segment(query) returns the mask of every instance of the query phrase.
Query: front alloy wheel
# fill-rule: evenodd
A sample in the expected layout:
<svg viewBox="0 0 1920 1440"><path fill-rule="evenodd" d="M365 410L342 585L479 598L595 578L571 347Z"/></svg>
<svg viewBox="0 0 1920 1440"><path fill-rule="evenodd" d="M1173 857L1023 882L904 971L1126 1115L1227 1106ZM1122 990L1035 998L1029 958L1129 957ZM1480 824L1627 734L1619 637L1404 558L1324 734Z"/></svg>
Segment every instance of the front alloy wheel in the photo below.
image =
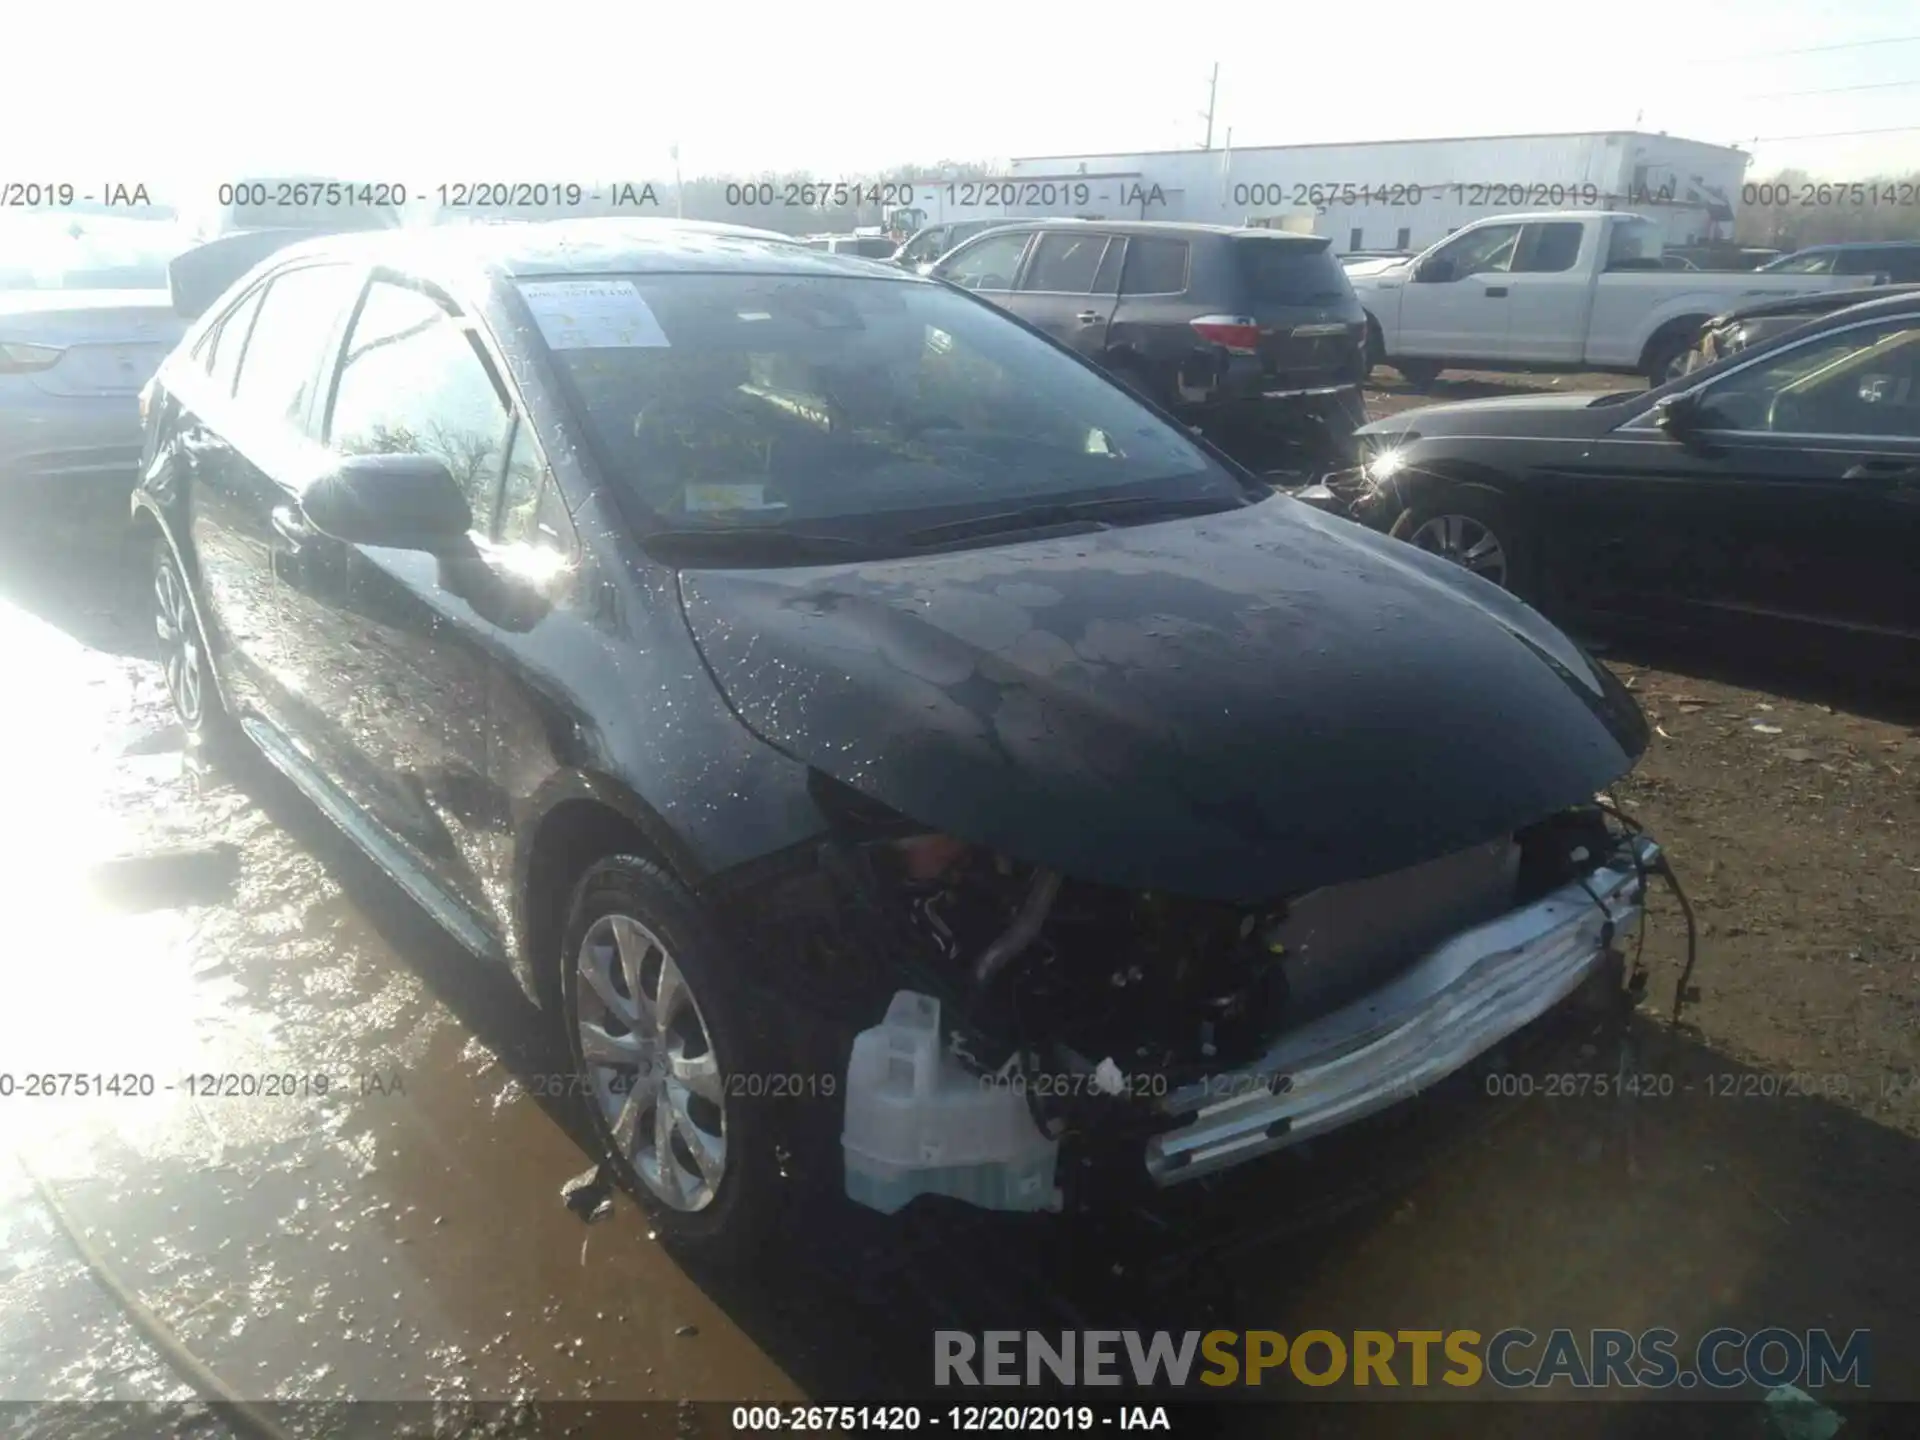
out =
<svg viewBox="0 0 1920 1440"><path fill-rule="evenodd" d="M1424 520L1406 536L1410 543L1459 565L1503 588L1507 587L1509 566L1506 550L1493 530L1481 520L1463 514L1438 514Z"/></svg>
<svg viewBox="0 0 1920 1440"><path fill-rule="evenodd" d="M568 900L556 965L564 1033L599 1152L614 1178L648 1206L663 1236L723 1262L748 1260L767 1236L781 1201L782 1172L776 1154L775 1078L792 1072L784 1038L700 902L668 873L646 857L611 854L586 869Z"/></svg>
<svg viewBox="0 0 1920 1440"><path fill-rule="evenodd" d="M609 913L592 922L578 950L577 1031L590 1089L619 1153L655 1198L675 1211L698 1212L713 1203L727 1170L726 1076L722 1073L699 1002L662 940L636 917Z"/></svg>

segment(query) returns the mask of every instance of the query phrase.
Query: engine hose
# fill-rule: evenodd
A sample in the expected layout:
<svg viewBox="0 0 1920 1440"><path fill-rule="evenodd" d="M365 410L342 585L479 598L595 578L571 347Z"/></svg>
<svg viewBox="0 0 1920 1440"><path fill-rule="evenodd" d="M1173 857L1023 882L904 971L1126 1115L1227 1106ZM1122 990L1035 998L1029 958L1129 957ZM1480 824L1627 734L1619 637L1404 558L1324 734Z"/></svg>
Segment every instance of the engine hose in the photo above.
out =
<svg viewBox="0 0 1920 1440"><path fill-rule="evenodd" d="M245 1399L228 1386L186 1346L177 1334L136 1296L87 1237L59 1197L16 1148L16 1159L35 1191L89 1271L91 1278L115 1301L144 1338L222 1421L257 1440L296 1440L292 1433L271 1419L257 1403Z"/></svg>

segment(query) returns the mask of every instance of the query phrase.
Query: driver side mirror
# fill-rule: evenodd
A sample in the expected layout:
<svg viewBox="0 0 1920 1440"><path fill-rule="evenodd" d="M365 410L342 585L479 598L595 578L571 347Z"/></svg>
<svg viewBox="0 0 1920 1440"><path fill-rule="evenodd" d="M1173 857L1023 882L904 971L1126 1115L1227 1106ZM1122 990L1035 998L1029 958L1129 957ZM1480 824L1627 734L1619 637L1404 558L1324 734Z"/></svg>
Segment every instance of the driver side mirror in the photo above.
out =
<svg viewBox="0 0 1920 1440"><path fill-rule="evenodd" d="M1450 257L1438 256L1425 261L1417 267L1414 277L1417 282L1426 283L1439 283L1450 282L1456 279L1456 264Z"/></svg>
<svg viewBox="0 0 1920 1440"><path fill-rule="evenodd" d="M461 553L470 547L471 509L466 495L441 459L421 454L375 454L346 457L302 493L301 508L308 523L324 534L343 542L440 554Z"/></svg>
<svg viewBox="0 0 1920 1440"><path fill-rule="evenodd" d="M1697 432L1700 426L1704 408L1699 390L1688 390L1664 397L1654 406L1654 423L1661 430L1673 438L1682 438Z"/></svg>

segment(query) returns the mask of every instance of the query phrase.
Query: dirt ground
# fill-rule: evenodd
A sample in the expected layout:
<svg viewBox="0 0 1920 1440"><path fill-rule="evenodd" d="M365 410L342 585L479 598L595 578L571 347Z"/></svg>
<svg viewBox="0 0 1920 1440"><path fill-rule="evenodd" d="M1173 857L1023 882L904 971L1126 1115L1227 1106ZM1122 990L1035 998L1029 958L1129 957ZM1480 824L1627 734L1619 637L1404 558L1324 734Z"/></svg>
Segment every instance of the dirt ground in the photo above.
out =
<svg viewBox="0 0 1920 1440"><path fill-rule="evenodd" d="M13 941L0 956L0 1041L5 1067L331 1076L328 1094L210 1101L173 1090L145 1100L0 1103L0 1137L25 1167L0 1190L0 1401L180 1400L180 1369L101 1287L109 1282L237 1395L300 1404L358 1398L574 1407L534 1428L629 1435L632 1418L589 1412L605 1399L865 1401L924 1397L934 1328L1473 1328L1789 1326L1872 1331L1873 1386L1834 1398L1854 1435L1914 1433L1903 1412L1866 1409L1866 1400L1920 1401L1920 1242L1920 704L1820 687L1782 673L1595 636L1659 730L1617 799L1667 847L1698 924L1697 999L1676 1027L1666 1013L1685 955L1685 925L1674 897L1657 892L1645 940L1654 984L1630 1017L1564 1016L1478 1073L1341 1138L1300 1148L1220 1187L1186 1187L1161 1215L1075 1226L928 1207L889 1221L843 1206L795 1206L784 1247L748 1276L709 1272L663 1250L633 1205L589 1226L560 1204L560 1185L587 1165L578 1118L549 1092L557 1063L550 1033L514 989L485 974L264 765L203 774L184 765L142 631L113 613L111 551L51 545L17 515L0 550L0 640L17 680L0 725L20 825L0 873ZM1288 1424L1308 1434L1768 1434L1758 1394L1677 1414L1634 1404L1559 1404L1549 1425L1529 1403L1295 1407ZM1500 1096L1501 1066L1522 1075L1635 1072L1658 1078L1640 1098ZM1449 376L1418 397L1383 373L1372 411L1523 385L1521 377ZM1239 1406L1215 1431L1272 1434L1267 1406ZM65 1237L48 1197L92 1249L82 1257ZM1632 382L1565 376L1585 389Z"/></svg>
<svg viewBox="0 0 1920 1440"><path fill-rule="evenodd" d="M1668 848L1700 922L1698 971L1703 1001L1693 1018L1708 1041L1751 1063L1777 1071L1910 1134L1920 1135L1920 697L1811 682L1778 668L1689 652L1649 655L1676 668L1660 669L1631 657L1632 647L1606 653L1658 729L1648 754L1618 794ZM1634 378L1590 373L1550 377L1450 370L1422 394L1382 366L1367 400L1374 418L1448 400L1561 388L1595 391L1640 388ZM1649 939L1648 957L1674 976L1685 957L1680 925L1658 924Z"/></svg>

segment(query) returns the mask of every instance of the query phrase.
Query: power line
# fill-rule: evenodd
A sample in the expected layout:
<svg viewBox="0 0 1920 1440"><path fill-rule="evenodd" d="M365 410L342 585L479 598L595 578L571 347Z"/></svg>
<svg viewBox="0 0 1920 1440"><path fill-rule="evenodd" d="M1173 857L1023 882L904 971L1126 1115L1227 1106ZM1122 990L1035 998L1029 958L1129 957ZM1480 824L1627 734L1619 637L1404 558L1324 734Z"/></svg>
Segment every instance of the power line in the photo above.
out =
<svg viewBox="0 0 1920 1440"><path fill-rule="evenodd" d="M1901 37L1888 37L1823 45L1754 52L1729 58L1735 60L1744 60L1803 54L1820 53L1885 45L1920 42L1920 34Z"/></svg>
<svg viewBox="0 0 1920 1440"><path fill-rule="evenodd" d="M1832 132L1822 132L1793 135L1761 136L1749 137L1746 143L1755 143L1813 139L1835 138L1892 133L1906 133L1920 131L1920 125L1913 125Z"/></svg>
<svg viewBox="0 0 1920 1440"><path fill-rule="evenodd" d="M1892 88L1901 88L1920 85L1920 79L1901 80L1781 92L1769 92L1751 95L1742 98L1752 100L1801 97Z"/></svg>

